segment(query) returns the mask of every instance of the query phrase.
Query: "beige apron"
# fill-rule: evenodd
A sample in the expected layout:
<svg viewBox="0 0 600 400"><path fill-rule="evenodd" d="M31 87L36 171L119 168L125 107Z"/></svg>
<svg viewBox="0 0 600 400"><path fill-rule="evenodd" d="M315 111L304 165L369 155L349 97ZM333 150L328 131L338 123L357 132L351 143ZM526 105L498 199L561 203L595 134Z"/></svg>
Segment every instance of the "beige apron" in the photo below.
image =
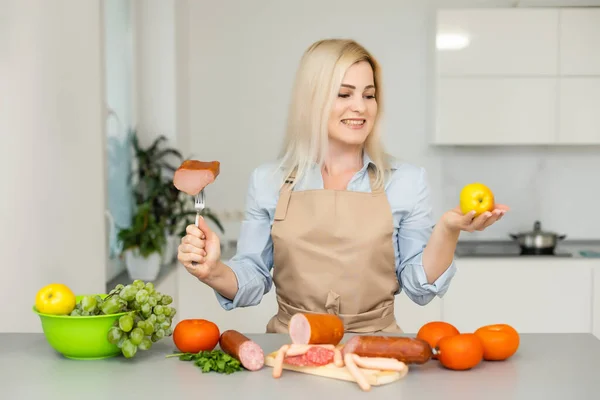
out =
<svg viewBox="0 0 600 400"><path fill-rule="evenodd" d="M381 332L402 332L395 319L394 310L394 294L399 286L395 270L395 254L393 246L393 219L391 209L384 190L378 190L371 193L323 189L302 191L291 191L290 186L294 178L293 174L281 190L275 213L271 234L274 248L274 262L273 277L278 305L278 313L272 317L267 326L267 333L287 333L289 321L292 315L299 312L330 313L337 315L343 320L346 332L368 333ZM372 188L374 179L374 172L369 167L369 175Z"/></svg>

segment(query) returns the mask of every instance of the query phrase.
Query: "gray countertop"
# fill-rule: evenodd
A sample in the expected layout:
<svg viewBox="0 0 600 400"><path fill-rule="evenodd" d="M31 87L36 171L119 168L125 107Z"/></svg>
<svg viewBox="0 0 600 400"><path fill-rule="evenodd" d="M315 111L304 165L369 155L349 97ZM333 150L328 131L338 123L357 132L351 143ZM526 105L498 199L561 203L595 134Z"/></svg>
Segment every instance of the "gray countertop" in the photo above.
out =
<svg viewBox="0 0 600 400"><path fill-rule="evenodd" d="M518 258L522 260L533 260L543 258L547 259L552 258L561 260L578 259L593 259L600 260L600 240L566 240L558 242L553 254L549 255L521 255L521 250L516 241L508 240L462 240L458 242L455 254L456 258Z"/></svg>
<svg viewBox="0 0 600 400"><path fill-rule="evenodd" d="M228 376L214 373L203 373L191 363L164 357L175 349L170 339L164 339L147 352L139 352L134 359L115 358L96 361L75 361L63 358L47 344L42 334L0 333L0 399L106 399L168 399L172 398L217 399L352 399L374 398L381 399L460 399L505 400L542 398L546 400L571 398L579 400L600 399L600 341L590 334L522 334L520 351L512 358L503 362L485 362L470 371L453 371L442 368L435 360L420 366L411 366L408 375L402 380L386 385L372 388L370 392L363 392L353 383L287 371L277 380L272 378L270 366L256 372L238 372ZM248 335L263 347L265 354L290 341L287 335Z"/></svg>

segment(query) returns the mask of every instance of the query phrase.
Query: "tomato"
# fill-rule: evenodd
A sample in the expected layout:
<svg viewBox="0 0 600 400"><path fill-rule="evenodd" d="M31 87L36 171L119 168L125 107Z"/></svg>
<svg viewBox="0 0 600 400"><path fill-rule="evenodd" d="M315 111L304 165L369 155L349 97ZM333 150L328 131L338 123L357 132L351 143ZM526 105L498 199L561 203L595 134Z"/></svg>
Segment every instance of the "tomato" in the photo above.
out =
<svg viewBox="0 0 600 400"><path fill-rule="evenodd" d="M422 326L419 330L416 337L420 339L424 340L429 343L431 347L435 349L440 339L444 337L449 336L457 335L460 333L456 327L446 322L440 321L432 321ZM437 359L437 354L434 354L432 358Z"/></svg>
<svg viewBox="0 0 600 400"><path fill-rule="evenodd" d="M438 358L441 364L448 369L457 370L467 370L472 368L479 364L483 358L483 345L479 337L472 333L465 333L452 336L447 336L439 340L437 347L438 351Z"/></svg>
<svg viewBox="0 0 600 400"><path fill-rule="evenodd" d="M220 331L216 324L210 321L203 319L187 319L179 322L176 326L173 332L173 340L175 345L181 352L188 353L197 353L201 351L208 351L213 350L218 343L220 336Z"/></svg>
<svg viewBox="0 0 600 400"><path fill-rule="evenodd" d="M511 326L507 324L495 324L481 327L473 333L478 336L482 343L484 348L483 359L489 361L499 361L507 359L516 353L520 343L520 337L517 331Z"/></svg>

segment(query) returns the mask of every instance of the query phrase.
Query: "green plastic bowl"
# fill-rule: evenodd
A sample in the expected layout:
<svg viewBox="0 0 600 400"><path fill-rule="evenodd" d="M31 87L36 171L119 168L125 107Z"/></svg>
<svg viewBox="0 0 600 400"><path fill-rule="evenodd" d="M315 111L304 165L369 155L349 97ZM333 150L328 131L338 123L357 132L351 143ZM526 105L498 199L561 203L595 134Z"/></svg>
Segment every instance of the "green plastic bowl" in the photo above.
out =
<svg viewBox="0 0 600 400"><path fill-rule="evenodd" d="M108 331L119 318L128 312L108 315L90 316L79 316L53 315L41 313L33 305L33 310L40 318L44 335L50 346L65 357L78 360L94 360L115 357L121 353L121 349L116 345L111 344L107 338ZM84 295L77 295L76 302L80 301ZM107 294L99 294L103 299Z"/></svg>

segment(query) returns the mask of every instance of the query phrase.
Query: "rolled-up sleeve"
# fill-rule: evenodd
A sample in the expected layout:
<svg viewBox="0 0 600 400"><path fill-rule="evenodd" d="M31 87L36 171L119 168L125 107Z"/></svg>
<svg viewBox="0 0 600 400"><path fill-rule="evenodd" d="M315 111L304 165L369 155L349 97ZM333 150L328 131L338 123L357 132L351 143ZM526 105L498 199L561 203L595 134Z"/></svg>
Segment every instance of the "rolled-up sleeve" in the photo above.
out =
<svg viewBox="0 0 600 400"><path fill-rule="evenodd" d="M273 246L271 236L271 219L268 210L260 204L260 191L256 184L261 180L257 177L258 169L255 169L251 176L247 194L245 217L241 225L236 254L227 264L233 271L237 278L238 284L238 291L233 300L228 299L215 291L219 303L226 311L239 307L244 307L258 305L265 294L269 292L272 286L272 277L270 273L273 265Z"/></svg>
<svg viewBox="0 0 600 400"><path fill-rule="evenodd" d="M441 276L433 283L428 283L422 261L423 251L432 233L434 225L432 218L432 210L429 187L425 170L421 169L418 180L415 184L414 209L401 221L397 236L398 256L397 274L400 284L406 294L411 300L420 305L427 305L436 295L441 297L447 292L452 278L456 272L456 265L454 259Z"/></svg>

